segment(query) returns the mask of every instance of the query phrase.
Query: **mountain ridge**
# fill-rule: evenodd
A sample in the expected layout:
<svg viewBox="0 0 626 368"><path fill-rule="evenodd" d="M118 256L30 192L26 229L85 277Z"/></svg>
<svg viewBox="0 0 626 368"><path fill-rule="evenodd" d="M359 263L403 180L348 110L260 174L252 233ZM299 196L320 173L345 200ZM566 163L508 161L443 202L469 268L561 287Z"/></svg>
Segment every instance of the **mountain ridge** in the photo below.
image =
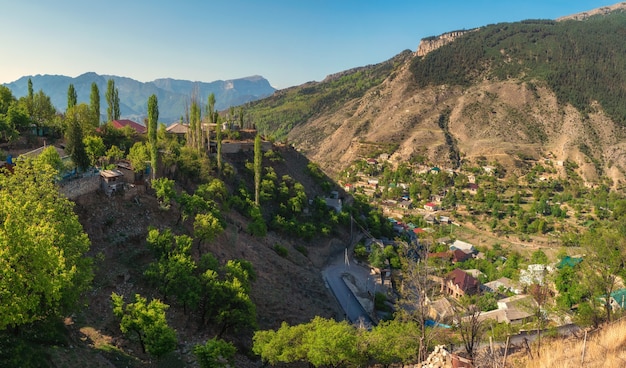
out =
<svg viewBox="0 0 626 368"><path fill-rule="evenodd" d="M27 95L27 80L31 79L35 91L42 90L49 95L54 106L60 111L64 111L67 103L67 90L70 83L74 84L79 103L89 103L92 83L96 82L99 89L101 101L101 116L106 117L106 101L105 96L108 79L113 79L119 92L121 116L142 122L146 115L147 98L152 94L156 94L159 100L160 121L169 124L177 120L184 115L192 95L198 98L200 102L205 103L210 93L214 93L216 97L216 109L221 110L272 95L275 90L266 79L259 75L229 80L218 80L211 82L192 81L169 78L161 78L148 82L142 82L128 77L109 75L101 75L94 72L87 72L74 77L59 75L40 74L22 77L13 82L4 84L18 98Z"/></svg>
<svg viewBox="0 0 626 368"><path fill-rule="evenodd" d="M287 140L334 178L353 161L386 153L392 163L422 161L448 168L479 163L502 164L509 174L521 176L533 165L544 160L556 161L562 176L591 185L607 182L616 188L626 184L626 116L619 102L626 92L621 82L626 76L619 69L623 44L617 35L626 30L626 14L618 6L615 11L590 17L576 22L536 20L488 25L466 33L419 57L416 52L400 54L384 63L343 73L331 81L310 83L250 104L252 116L272 116L258 125L263 132ZM348 98L337 91L353 89L370 82L367 87ZM327 94L343 97L320 105ZM296 110L304 111L309 100L310 112L298 114ZM453 163L454 150L458 153L459 163Z"/></svg>

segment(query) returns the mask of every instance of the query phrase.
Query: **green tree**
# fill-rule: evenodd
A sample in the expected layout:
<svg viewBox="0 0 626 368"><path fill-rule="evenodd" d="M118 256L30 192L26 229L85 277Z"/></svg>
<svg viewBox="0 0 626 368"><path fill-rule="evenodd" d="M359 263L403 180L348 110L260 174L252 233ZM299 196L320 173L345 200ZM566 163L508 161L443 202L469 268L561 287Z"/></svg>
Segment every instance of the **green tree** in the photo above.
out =
<svg viewBox="0 0 626 368"><path fill-rule="evenodd" d="M158 300L153 300L147 303L147 299L138 294L135 295L135 301L132 303L124 303L123 297L115 293L112 293L113 311L114 315L121 320L120 325L120 330L126 334L135 333L140 343L143 352L148 353L156 357L160 357L175 350L177 343L177 339L175 331L167 324L165 311L170 307Z"/></svg>
<svg viewBox="0 0 626 368"><path fill-rule="evenodd" d="M584 262L582 263L585 273L583 279L587 281L589 289L592 294L592 298L602 299L607 321L612 321L612 307L610 301L610 294L617 288L619 277L623 274L626 261L626 239L614 229L593 229L584 236L582 244L587 254Z"/></svg>
<svg viewBox="0 0 626 368"><path fill-rule="evenodd" d="M365 335L366 351L369 356L376 362L385 366L396 363L408 364L417 360L418 342L420 332L420 328L413 322L402 322L395 319L388 321L383 321L372 329L371 332Z"/></svg>
<svg viewBox="0 0 626 368"><path fill-rule="evenodd" d="M103 141L101 137L97 136L91 135L84 137L83 141L85 148L86 153L88 157L91 166L97 166L98 163L101 157L105 156L105 150L106 148Z"/></svg>
<svg viewBox="0 0 626 368"><path fill-rule="evenodd" d="M83 139L83 131L79 121L73 116L69 116L68 126L66 134L66 150L69 154L76 167L83 171L89 167L90 160L87 154L86 148Z"/></svg>
<svg viewBox="0 0 626 368"><path fill-rule="evenodd" d="M203 345L196 345L193 351L196 356L201 368L221 368L232 367L235 365L234 358L236 352L236 348L232 343L219 339L214 338L209 340Z"/></svg>
<svg viewBox="0 0 626 368"><path fill-rule="evenodd" d="M60 173L63 167L62 159L57 150L54 146L48 146L42 151L40 155L36 157L36 161L42 164L48 165L55 170L56 173Z"/></svg>
<svg viewBox="0 0 626 368"><path fill-rule="evenodd" d="M120 116L119 97L117 88L115 87L115 83L113 79L109 79L107 83L107 88L105 97L107 102L107 122L111 122L111 121L119 119Z"/></svg>
<svg viewBox="0 0 626 368"><path fill-rule="evenodd" d="M165 177L151 180L151 187L155 190L156 196L165 208L169 208L171 199L174 198L176 193L174 189L175 181Z"/></svg>
<svg viewBox="0 0 626 368"><path fill-rule="evenodd" d="M9 327L16 327L50 317L60 316L77 308L80 294L87 290L92 279L91 262L85 255L91 243L73 211L73 203L61 195L53 183L56 174L52 167L30 160L20 160L15 167L12 175L0 175L0 258L0 311L0 331Z"/></svg>
<svg viewBox="0 0 626 368"><path fill-rule="evenodd" d="M123 158L124 158L125 154L118 146L114 145L112 145L106 152L105 156L109 163L111 163L119 160Z"/></svg>
<svg viewBox="0 0 626 368"><path fill-rule="evenodd" d="M217 159L217 167L220 174L222 173L222 131L221 126L218 122L215 126L216 132L216 147L217 153L216 151Z"/></svg>
<svg viewBox="0 0 626 368"><path fill-rule="evenodd" d="M255 203L258 207L260 204L260 190L262 175L262 159L261 138L258 133L255 138L254 145L254 172L255 194Z"/></svg>
<svg viewBox="0 0 626 368"><path fill-rule="evenodd" d="M152 180L156 179L156 175L158 159L157 132L158 120L159 113L158 102L156 94L152 94L148 100L148 142L150 149Z"/></svg>
<svg viewBox="0 0 626 368"><path fill-rule="evenodd" d="M194 231L194 237L198 239L198 247L200 247L200 244L204 242L209 242L213 240L216 236L223 232L224 228L219 219L213 213L209 212L207 213L199 213L195 216L194 225L193 223Z"/></svg>
<svg viewBox="0 0 626 368"><path fill-rule="evenodd" d="M95 127L99 127L100 123L100 96L99 89L95 81L91 85L90 99L90 103L89 107L93 115L93 122Z"/></svg>
<svg viewBox="0 0 626 368"><path fill-rule="evenodd" d="M130 161L134 171L137 173L142 173L147 169L147 164L150 159L149 151L146 145L140 142L136 142L130 149L130 150L126 158Z"/></svg>
<svg viewBox="0 0 626 368"><path fill-rule="evenodd" d="M71 109L73 107L77 104L77 93L72 83L70 83L68 88L67 97L67 110Z"/></svg>

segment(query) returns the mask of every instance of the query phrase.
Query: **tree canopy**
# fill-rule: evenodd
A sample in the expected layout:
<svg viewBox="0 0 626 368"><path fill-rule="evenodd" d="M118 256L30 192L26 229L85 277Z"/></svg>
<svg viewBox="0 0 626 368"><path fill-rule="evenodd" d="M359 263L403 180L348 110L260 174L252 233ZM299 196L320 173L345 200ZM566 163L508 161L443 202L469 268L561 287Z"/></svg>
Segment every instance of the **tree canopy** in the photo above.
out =
<svg viewBox="0 0 626 368"><path fill-rule="evenodd" d="M35 161L26 160L18 162L12 175L0 175L0 250L0 329L19 326L49 317L61 315L74 309L77 305L80 294L88 288L92 278L91 261L85 255L90 246L90 242L73 210L72 203L61 195L53 183L56 172L50 165L45 165Z"/></svg>

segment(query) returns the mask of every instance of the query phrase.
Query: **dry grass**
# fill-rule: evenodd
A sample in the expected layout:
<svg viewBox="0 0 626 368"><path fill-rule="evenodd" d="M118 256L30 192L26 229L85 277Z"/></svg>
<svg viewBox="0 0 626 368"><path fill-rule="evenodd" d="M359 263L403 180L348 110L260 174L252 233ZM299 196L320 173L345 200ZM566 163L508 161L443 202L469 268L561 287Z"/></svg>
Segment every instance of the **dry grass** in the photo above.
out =
<svg viewBox="0 0 626 368"><path fill-rule="evenodd" d="M530 368L593 367L626 367L626 318L599 330L588 333L586 344L583 336L565 340L557 340L545 345L541 350L541 358L529 359L521 359L520 364L515 366ZM584 348L584 361L583 358L583 346Z"/></svg>

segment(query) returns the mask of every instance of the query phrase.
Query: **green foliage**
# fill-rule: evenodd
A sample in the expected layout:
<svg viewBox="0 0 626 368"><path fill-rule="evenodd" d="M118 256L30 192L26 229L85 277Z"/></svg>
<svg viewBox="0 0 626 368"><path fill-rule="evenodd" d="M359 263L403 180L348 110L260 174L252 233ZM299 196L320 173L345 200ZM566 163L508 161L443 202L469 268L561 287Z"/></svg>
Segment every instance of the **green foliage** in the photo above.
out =
<svg viewBox="0 0 626 368"><path fill-rule="evenodd" d="M589 112L593 101L598 101L610 117L626 125L626 108L621 102L626 94L626 72L619 66L624 64L624 53L617 52L624 48L620 33L626 21L626 13L615 12L606 15L591 17L583 21L556 22L552 21L529 21L489 25L473 32L469 32L456 42L451 43L413 61L411 68L416 84L420 86L449 84L466 86L484 78L500 80L519 77L528 80L541 80L550 86L562 103L570 103L582 112Z"/></svg>
<svg viewBox="0 0 626 368"><path fill-rule="evenodd" d="M382 63L348 71L327 79L322 82L312 82L276 94L265 99L250 103L246 108L250 120L255 122L258 129L271 135L277 140L282 140L292 128L305 122L323 112L331 112L342 106L345 102L362 96L373 87L377 86L398 68L413 53L406 51L393 59Z"/></svg>
<svg viewBox="0 0 626 368"><path fill-rule="evenodd" d="M276 253L280 256L284 258L286 258L288 255L288 249L284 246L281 245L277 243L278 244L274 244L273 248Z"/></svg>
<svg viewBox="0 0 626 368"><path fill-rule="evenodd" d="M83 137L83 142L85 149L86 154L89 160L90 166L96 166L101 157L105 155L105 150L106 148L103 141L101 137L97 136L90 136Z"/></svg>
<svg viewBox="0 0 626 368"><path fill-rule="evenodd" d="M130 150L126 158L130 161L134 171L137 173L141 173L145 171L148 163L150 159L149 151L146 145L140 142L136 142L130 149Z"/></svg>
<svg viewBox="0 0 626 368"><path fill-rule="evenodd" d="M115 316L121 320L120 325L120 330L126 334L135 333L138 338L144 353L148 353L156 357L160 357L175 350L177 343L176 333L172 328L168 326L165 313L169 306L157 300L153 300L147 303L147 299L136 293L134 302L125 304L122 296L114 293L111 296L113 303L113 312Z"/></svg>
<svg viewBox="0 0 626 368"><path fill-rule="evenodd" d="M107 122L111 122L111 121L119 119L120 115L120 110L119 103L120 103L118 90L115 86L115 83L113 79L109 79L107 82L107 88L105 96L107 104Z"/></svg>
<svg viewBox="0 0 626 368"><path fill-rule="evenodd" d="M338 322L320 317L316 317L307 324L290 327L285 321L277 331L257 331L253 338L253 351L270 364L302 362L307 362L316 367L324 366L357 365L363 362L363 355L358 352L358 339L357 330L345 321Z"/></svg>
<svg viewBox="0 0 626 368"><path fill-rule="evenodd" d="M197 358L199 364L201 368L220 368L233 367L235 363L234 358L236 352L236 348L232 343L219 339L209 339L204 345L196 345L193 351Z"/></svg>
<svg viewBox="0 0 626 368"><path fill-rule="evenodd" d="M42 164L48 165L52 168L58 173L60 173L63 167L63 163L61 158L58 152L54 146L48 146L42 151L40 155L36 157L36 161Z"/></svg>
<svg viewBox="0 0 626 368"><path fill-rule="evenodd" d="M158 100L156 95L152 94L149 98L147 103L148 109L148 142L150 150L150 156L152 171L152 179L156 178L157 165L158 159L157 133L158 119L159 115Z"/></svg>
<svg viewBox="0 0 626 368"><path fill-rule="evenodd" d="M0 175L0 244L0 301L0 330L68 313L77 307L81 293L88 288L92 277L91 262L85 255L91 243L73 211L73 204L59 193L53 182L56 174L50 166L26 160L17 162L12 175Z"/></svg>
<svg viewBox="0 0 626 368"><path fill-rule="evenodd" d="M83 139L83 131L77 118L69 117L68 127L66 135L66 152L68 152L74 163L80 170L86 170L89 166L89 159Z"/></svg>
<svg viewBox="0 0 626 368"><path fill-rule="evenodd" d="M168 178L163 177L161 178L154 179L151 181L151 185L155 192L157 198L163 206L169 207L171 199L175 197L176 193L174 189L175 181Z"/></svg>

